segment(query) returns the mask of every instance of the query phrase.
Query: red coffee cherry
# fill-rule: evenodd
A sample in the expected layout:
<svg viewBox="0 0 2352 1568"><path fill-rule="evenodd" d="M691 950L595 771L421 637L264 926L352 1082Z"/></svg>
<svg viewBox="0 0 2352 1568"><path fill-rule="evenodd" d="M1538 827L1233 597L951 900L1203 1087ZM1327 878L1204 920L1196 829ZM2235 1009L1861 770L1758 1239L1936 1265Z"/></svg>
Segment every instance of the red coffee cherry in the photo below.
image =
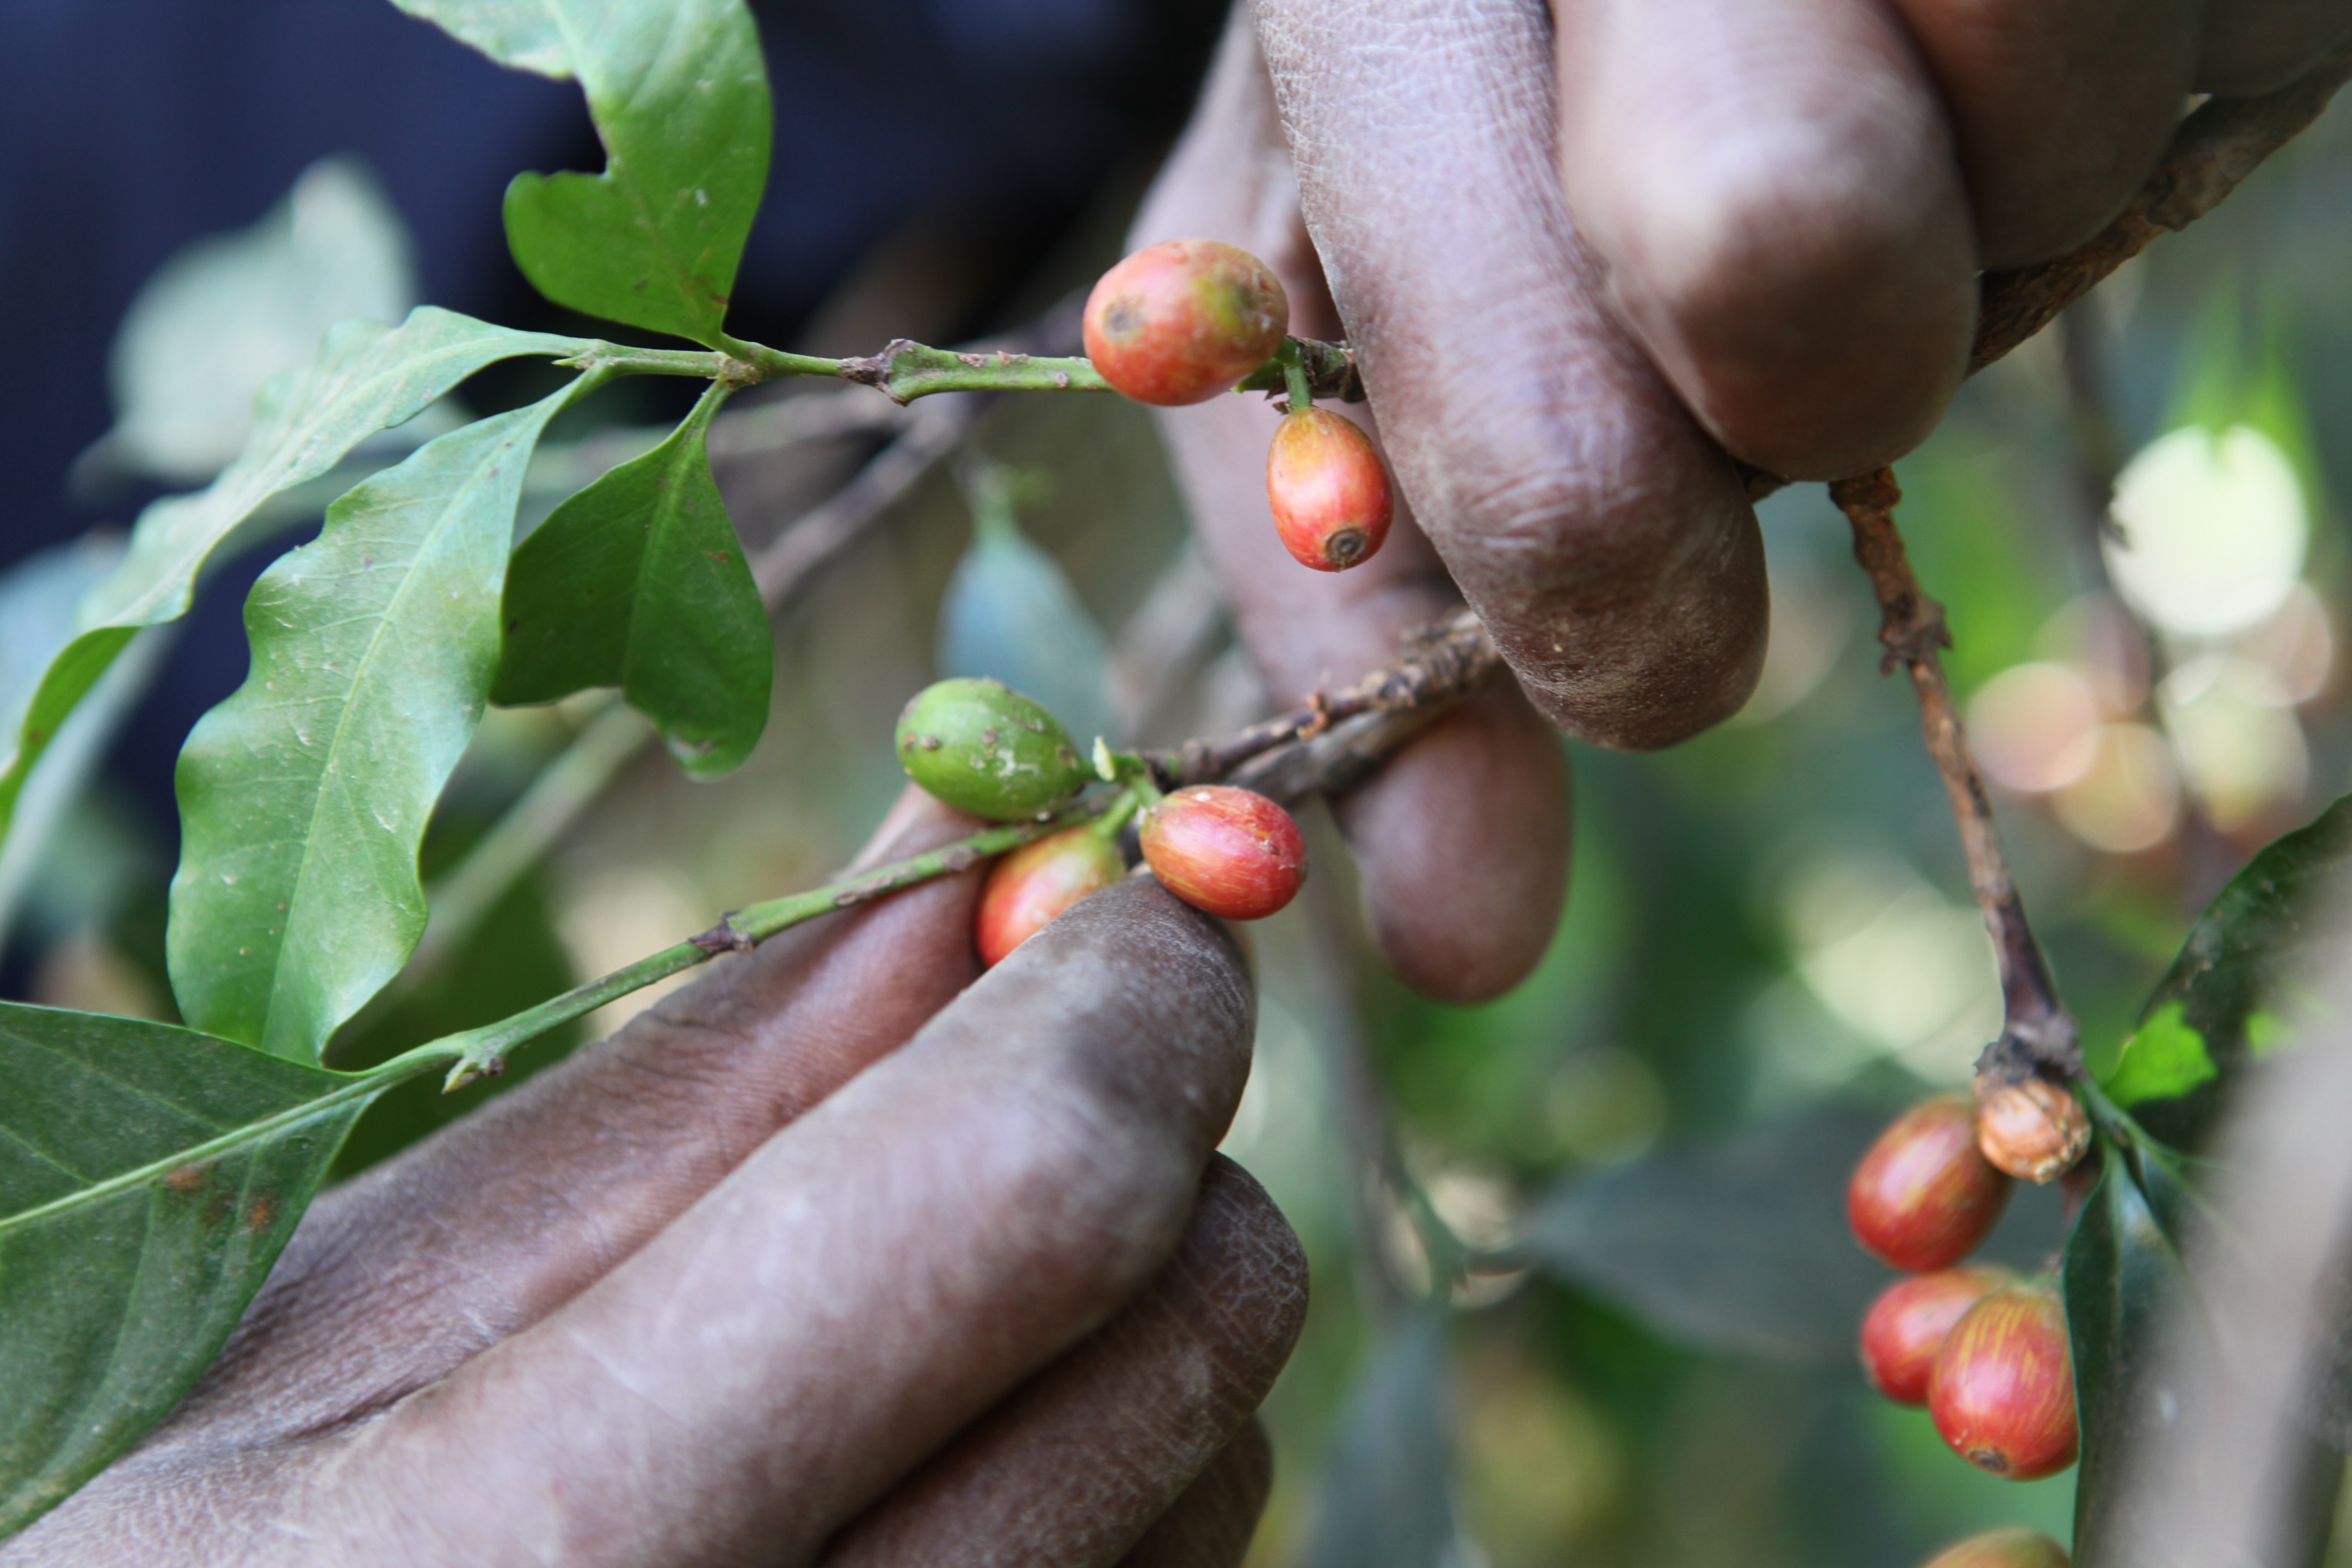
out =
<svg viewBox="0 0 2352 1568"><path fill-rule="evenodd" d="M1299 563L1320 571L1340 572L1369 559L1386 538L1392 513L1390 480L1374 446L1360 426L1338 414L1314 407L1291 412L1277 427L1268 454L1267 480L1270 506L1283 543Z"/></svg>
<svg viewBox="0 0 2352 1568"><path fill-rule="evenodd" d="M1929 1411L1938 1431L1952 1448L1983 1470L2011 1479L2036 1480L2073 1464L2079 1447L2075 1396L2064 1312L2055 1292L2046 1286L2017 1285L1991 1291L1962 1316L1937 1356L1930 1376Z"/></svg>
<svg viewBox="0 0 2352 1568"><path fill-rule="evenodd" d="M1880 1393L1898 1404L1916 1406L1927 1404L1930 1373L1936 1357L1955 1324L1985 1295L2015 1280L2008 1270L1980 1265L1914 1277L1895 1282L1878 1297L1864 1317L1860 1334L1861 1357L1867 1375Z"/></svg>
<svg viewBox="0 0 2352 1568"><path fill-rule="evenodd" d="M1868 1151L1851 1179L1847 1201L1848 1220L1862 1247L1885 1261L1906 1271L1923 1272L1948 1268L1964 1258L1994 1226L2009 1197L2011 1184L1979 1151L1973 1110L1968 1099L1952 1095L1924 1102L1897 1120Z"/></svg>
<svg viewBox="0 0 2352 1568"><path fill-rule="evenodd" d="M2031 1530L2011 1529L1985 1533L1953 1545L1934 1558L1925 1568L2069 1568L2069 1553L2048 1537Z"/></svg>
<svg viewBox="0 0 2352 1568"><path fill-rule="evenodd" d="M995 862L983 883L975 912L974 941L984 964L992 967L1039 930L1080 900L1122 879L1127 869L1116 847L1088 824L1055 833L1009 852Z"/></svg>
<svg viewBox="0 0 2352 1568"><path fill-rule="evenodd" d="M2073 1167L2088 1150L2093 1131L2084 1107L2066 1088L2045 1079L2033 1077L2021 1082L1979 1086L1977 1114L1979 1145L1987 1161L2011 1176L2038 1183L2048 1183Z"/></svg>
<svg viewBox="0 0 2352 1568"><path fill-rule="evenodd" d="M1288 324L1286 296L1271 268L1252 254L1217 240L1179 239L1150 246L1126 258L1101 277L1088 298L1083 319L1084 346L1096 368L1117 391L1141 403L1167 406L1195 404L1218 395L1267 362L1281 346Z"/></svg>
<svg viewBox="0 0 2352 1568"><path fill-rule="evenodd" d="M1139 833L1143 856L1161 883L1179 898L1201 910L1226 919L1253 920L1270 915L1290 902L1305 878L1306 861L1302 835L1291 816L1274 801L1248 790L1221 785L1190 786L1168 796L1143 815Z"/></svg>

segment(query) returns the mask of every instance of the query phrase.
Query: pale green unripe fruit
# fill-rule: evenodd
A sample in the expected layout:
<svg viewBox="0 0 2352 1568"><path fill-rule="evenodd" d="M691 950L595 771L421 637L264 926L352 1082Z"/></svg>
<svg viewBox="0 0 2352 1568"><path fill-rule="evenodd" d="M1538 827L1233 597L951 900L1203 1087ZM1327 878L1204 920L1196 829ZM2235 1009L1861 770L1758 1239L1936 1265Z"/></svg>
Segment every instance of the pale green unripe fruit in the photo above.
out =
<svg viewBox="0 0 2352 1568"><path fill-rule="evenodd" d="M1074 797L1092 776L1070 737L1051 713L1032 700L991 679L952 679L929 686L908 704L898 721L895 745L904 769L918 784L948 805L992 820L1020 820L1049 812Z"/></svg>

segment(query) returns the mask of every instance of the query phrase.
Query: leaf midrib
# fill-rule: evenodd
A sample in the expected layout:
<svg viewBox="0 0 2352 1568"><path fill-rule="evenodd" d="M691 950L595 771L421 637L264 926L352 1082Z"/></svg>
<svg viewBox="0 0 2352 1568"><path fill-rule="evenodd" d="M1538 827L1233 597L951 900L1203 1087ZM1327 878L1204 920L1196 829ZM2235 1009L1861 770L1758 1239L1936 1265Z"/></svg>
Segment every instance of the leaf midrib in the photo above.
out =
<svg viewBox="0 0 2352 1568"><path fill-rule="evenodd" d="M0 1217L0 1237L89 1202L97 1202L155 1180L173 1170L258 1142L352 1100L367 1098L441 1065L445 1057L399 1060L373 1072L349 1079L334 1090L240 1126L215 1139L190 1145L35 1207Z"/></svg>

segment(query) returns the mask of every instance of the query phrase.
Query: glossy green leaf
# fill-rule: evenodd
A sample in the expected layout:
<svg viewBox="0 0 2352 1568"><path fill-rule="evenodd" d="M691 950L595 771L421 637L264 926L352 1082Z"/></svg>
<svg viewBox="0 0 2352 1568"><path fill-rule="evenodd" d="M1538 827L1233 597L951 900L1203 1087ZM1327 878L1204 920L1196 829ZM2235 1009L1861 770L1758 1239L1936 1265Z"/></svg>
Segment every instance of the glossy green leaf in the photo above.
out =
<svg viewBox="0 0 2352 1568"><path fill-rule="evenodd" d="M585 313L718 346L741 252L765 184L772 135L770 96L757 33L742 0L394 0L510 68L581 81L607 155L604 174L520 174L509 187L504 208L509 246L524 274L548 299Z"/></svg>
<svg viewBox="0 0 2352 1568"><path fill-rule="evenodd" d="M2352 796L2333 805L2310 825L2266 847L2210 904L2154 991L2105 1087L2153 1135L2177 1147L2194 1148L2203 1141L2221 1111L2234 1069L2276 1046L2284 1029L2280 1014L2299 997L2306 966L2335 950L2345 935L2327 900L2337 892L2336 878L2352 858Z"/></svg>
<svg viewBox="0 0 2352 1568"><path fill-rule="evenodd" d="M1314 1522L1305 1548L1297 1560L1301 1568L1437 1568L1456 1559L1452 1490L1452 1442L1446 1374L1446 1324L1442 1311L1427 1306L1384 1335L1350 1395L1335 1446L1318 1479Z"/></svg>
<svg viewBox="0 0 2352 1568"><path fill-rule="evenodd" d="M522 354L572 355L590 346L583 341L501 329L438 309L422 308L394 330L369 322L347 322L331 331L308 369L273 379L257 402L253 433L240 457L203 491L156 501L137 521L124 562L80 605L73 637L48 663L15 729L14 751L0 763L0 837L6 835L16 802L30 770L69 715L140 628L175 620L187 612L199 574L219 548L271 495L325 474L362 438L407 420L488 363Z"/></svg>
<svg viewBox="0 0 2352 1568"><path fill-rule="evenodd" d="M246 684L196 724L182 753L176 779L183 822L183 858L173 884L168 950L174 993L190 1025L297 1061L315 1062L329 1036L400 970L422 932L426 914L416 859L427 817L478 725L498 655L497 609L523 475L544 423L573 395L577 383L532 405L477 423L431 442L397 467L367 479L330 507L320 538L277 561L252 590L245 618L254 658Z"/></svg>
<svg viewBox="0 0 2352 1568"><path fill-rule="evenodd" d="M1055 714L1082 744L1105 734L1116 741L1106 676L1110 664L1107 639L1057 562L1026 536L1017 522L1002 470L985 469L970 484L974 522L972 542L953 574L941 605L938 661L942 676L992 678L1034 698Z"/></svg>
<svg viewBox="0 0 2352 1568"><path fill-rule="evenodd" d="M408 237L398 215L362 164L344 156L310 165L278 204L249 228L194 241L158 268L131 302L111 348L109 369L117 417L100 451L103 460L176 487L202 483L237 456L250 432L255 398L270 376L308 363L330 327L347 320L397 321L417 301Z"/></svg>
<svg viewBox="0 0 2352 1568"><path fill-rule="evenodd" d="M218 1352L299 1220L351 1124L383 1083L307 1068L191 1031L136 1020L0 1003L0 1537L55 1505L168 1413Z"/></svg>
<svg viewBox="0 0 2352 1568"><path fill-rule="evenodd" d="M653 721L680 764L698 777L717 777L740 764L756 745L769 713L773 657L766 611L711 473L706 446L709 423L725 394L715 386L659 448L617 467L562 503L515 552L503 603L504 645L491 698L501 704L545 703L590 686L618 686L626 700Z"/></svg>

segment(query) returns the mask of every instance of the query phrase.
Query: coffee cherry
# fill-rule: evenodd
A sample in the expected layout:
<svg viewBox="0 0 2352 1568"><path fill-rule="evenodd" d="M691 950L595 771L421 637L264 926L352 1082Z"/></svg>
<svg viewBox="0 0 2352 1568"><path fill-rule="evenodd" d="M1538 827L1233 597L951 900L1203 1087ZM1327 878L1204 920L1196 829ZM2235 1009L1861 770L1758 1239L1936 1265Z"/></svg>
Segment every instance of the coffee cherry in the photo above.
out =
<svg viewBox="0 0 2352 1568"><path fill-rule="evenodd" d="M898 719L895 749L912 781L949 805L992 820L1017 820L1048 812L1074 796L1092 776L1062 725L1043 706L993 680L958 679L936 682L911 700Z"/></svg>
<svg viewBox="0 0 2352 1568"><path fill-rule="evenodd" d="M2069 1568L2069 1554L2054 1542L2035 1531L2010 1529L1985 1533L1955 1544L1935 1557L1924 1568Z"/></svg>
<svg viewBox="0 0 2352 1568"><path fill-rule="evenodd" d="M1928 1405L1936 1427L1953 1449L1984 1470L2013 1479L2035 1479L2055 1473L2075 1460L2078 1444L2075 1394L2064 1312L2054 1291L2046 1286L2016 1285L1991 1291L1963 1315L1937 1355L1930 1376Z"/></svg>
<svg viewBox="0 0 2352 1568"><path fill-rule="evenodd" d="M1906 1405L1925 1405L1933 1362L1957 1321L1988 1292L2015 1281L2013 1276L2000 1268L1979 1266L1902 1279L1879 1295L1864 1317L1860 1336L1861 1361L1873 1384L1889 1399Z"/></svg>
<svg viewBox="0 0 2352 1568"><path fill-rule="evenodd" d="M1221 785L1188 786L1152 806L1142 817L1139 835L1144 858L1163 886L1183 900L1211 914L1233 920L1255 920L1275 913L1289 902L1305 879L1306 862L1302 835L1291 816L1274 801L1248 790Z"/></svg>
<svg viewBox="0 0 2352 1568"><path fill-rule="evenodd" d="M1270 505L1282 543L1299 563L1320 571L1340 572L1369 559L1386 538L1393 510L1388 476L1368 436L1353 422L1320 407L1291 412L1277 427L1268 454L1267 479Z"/></svg>
<svg viewBox="0 0 2352 1568"><path fill-rule="evenodd" d="M1864 1248L1899 1269L1922 1272L1948 1268L1967 1256L1993 1227L2008 1199L2011 1183L1979 1152L1971 1105L1966 1099L1951 1095L1924 1102L1897 1120L1871 1147L1854 1172L1848 1189L1847 1213L1853 1232Z"/></svg>
<svg viewBox="0 0 2352 1568"><path fill-rule="evenodd" d="M1070 906L1123 878L1126 868L1116 847L1089 824L1059 831L1007 853L992 867L981 890L975 915L975 942L984 964L992 967Z"/></svg>
<svg viewBox="0 0 2352 1568"><path fill-rule="evenodd" d="M1126 258L1103 275L1090 294L1083 316L1083 344L1097 371L1118 391L1139 402L1166 407L1200 403L1225 390L1266 363L1281 346L1288 323L1286 296L1273 270L1254 255L1217 240L1179 239L1150 246Z"/></svg>
<svg viewBox="0 0 2352 1568"><path fill-rule="evenodd" d="M1977 1110L1978 1142L1986 1160L2011 1175L2037 1183L2051 1181L2073 1167L2087 1151L2093 1134L2089 1120L2079 1101L2064 1087L2037 1076L2017 1083L1979 1084Z"/></svg>

